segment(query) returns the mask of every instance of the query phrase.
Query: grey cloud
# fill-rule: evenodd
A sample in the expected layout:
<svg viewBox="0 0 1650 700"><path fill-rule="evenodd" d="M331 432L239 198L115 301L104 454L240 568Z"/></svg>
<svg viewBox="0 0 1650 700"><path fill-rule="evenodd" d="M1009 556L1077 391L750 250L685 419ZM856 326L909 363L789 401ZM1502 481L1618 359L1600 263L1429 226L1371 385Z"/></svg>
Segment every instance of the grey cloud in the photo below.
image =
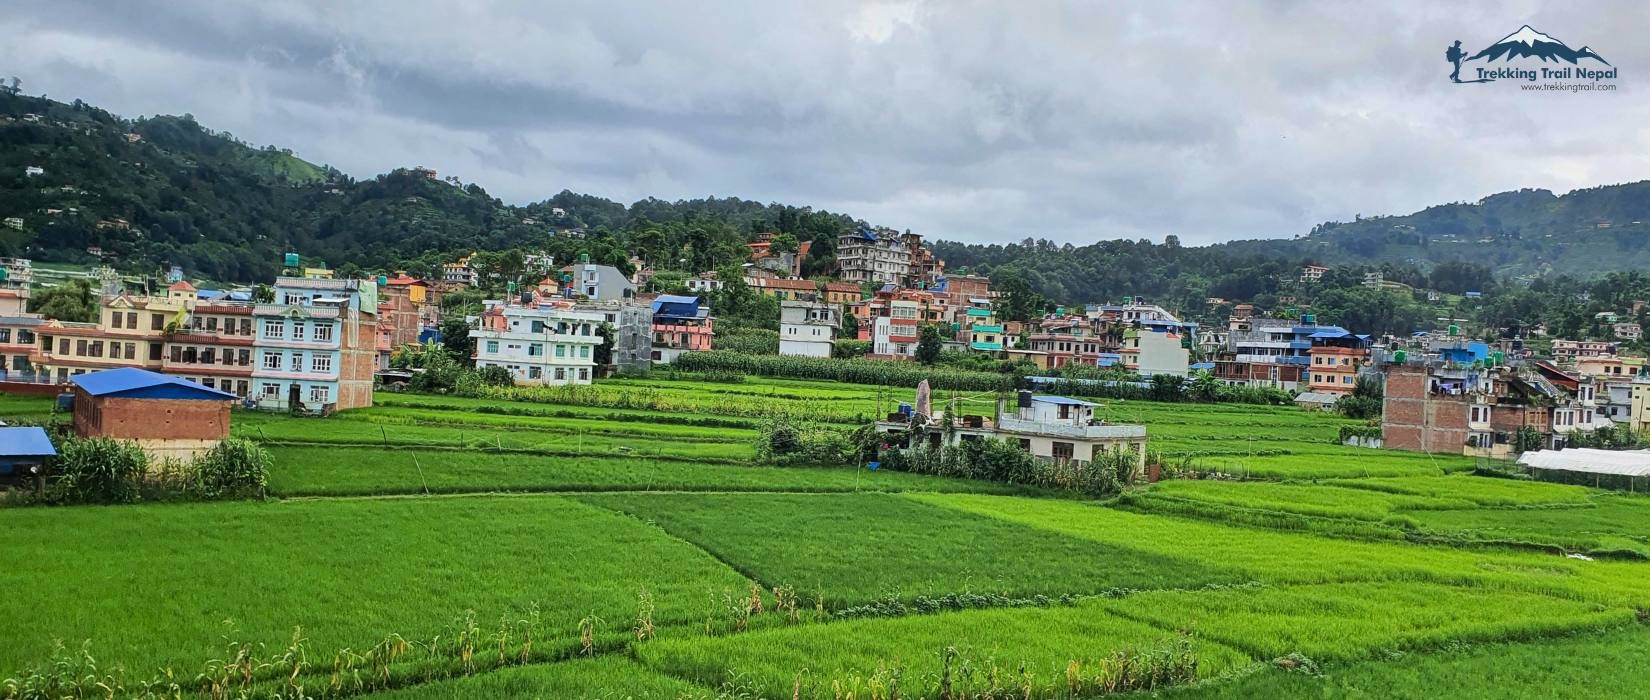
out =
<svg viewBox="0 0 1650 700"><path fill-rule="evenodd" d="M1011 6L985 2L497 3L279 1L245 5L194 0L161 3L24 2L1 19L0 65L24 77L28 91L82 98L123 114L192 112L204 123L258 143L276 143L359 176L419 163L482 185L509 202L537 200L565 188L614 198L736 196L828 208L937 237L981 241L1042 237L1073 242L1176 234L1189 243L1302 233L1320 220L1398 212L1528 185L1558 189L1640 179L1650 172L1650 133L1641 127L1650 62L1635 34L1650 20L1650 7L1628 2L1591 4L1585 12L1531 4L1174 3L1157 6L1054 2ZM1483 45L1527 23L1601 52L1622 70L1622 91L1613 95L1522 95L1510 85L1450 86L1442 53L1451 40Z"/></svg>

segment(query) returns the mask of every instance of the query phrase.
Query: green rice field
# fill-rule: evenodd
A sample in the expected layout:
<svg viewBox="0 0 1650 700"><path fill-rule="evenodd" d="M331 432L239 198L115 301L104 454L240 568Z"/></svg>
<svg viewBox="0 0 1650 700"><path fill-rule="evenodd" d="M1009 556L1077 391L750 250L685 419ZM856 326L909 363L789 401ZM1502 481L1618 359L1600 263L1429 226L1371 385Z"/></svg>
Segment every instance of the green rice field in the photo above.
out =
<svg viewBox="0 0 1650 700"><path fill-rule="evenodd" d="M768 420L781 416L816 429L848 430L912 397L910 389L753 377L733 383L658 376L563 390L502 390L486 398L379 392L376 406L317 419L235 411L232 432L263 444L273 459L266 500L230 502L0 508L0 528L11 535L0 553L0 697L1030 698L1638 697L1650 677L1650 497L1474 474L1474 459L1342 446L1336 438L1346 419L1291 407L1101 402L1102 417L1146 424L1150 450L1178 476L1098 501L1055 490L834 464L778 466L758 460L755 444ZM10 422L64 422L49 398L0 395L0 417ZM989 413L992 395L960 395L971 413Z"/></svg>

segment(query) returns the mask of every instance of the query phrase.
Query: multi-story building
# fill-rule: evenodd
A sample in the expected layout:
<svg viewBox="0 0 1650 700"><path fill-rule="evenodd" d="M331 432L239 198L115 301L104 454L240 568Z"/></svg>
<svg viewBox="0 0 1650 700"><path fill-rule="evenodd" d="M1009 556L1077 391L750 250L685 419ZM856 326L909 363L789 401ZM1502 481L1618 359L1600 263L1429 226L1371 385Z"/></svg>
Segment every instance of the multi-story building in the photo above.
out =
<svg viewBox="0 0 1650 700"><path fill-rule="evenodd" d="M1462 454L1498 458L1508 457L1517 451L1520 433L1533 430L1542 448L1563 448L1573 433L1595 430L1602 422L1596 420L1596 398L1591 380L1567 376L1555 368L1465 367L1440 363L1405 363L1388 365L1385 378L1385 397L1382 420L1382 446L1389 448Z"/></svg>
<svg viewBox="0 0 1650 700"><path fill-rule="evenodd" d="M276 280L273 303L257 304L252 311L255 334L253 380L258 407L279 410L340 410L371 405L377 333L377 285L373 280L309 279L282 277Z"/></svg>
<svg viewBox="0 0 1650 700"><path fill-rule="evenodd" d="M886 315L875 316L868 329L872 344L870 354L887 357L914 357L918 341L921 322L921 305L916 300L900 299L889 299L885 305ZM862 324L861 329L868 328Z"/></svg>
<svg viewBox="0 0 1650 700"><path fill-rule="evenodd" d="M1615 337L1627 341L1635 341L1640 339L1643 333L1640 324L1632 322L1617 322L1612 325L1612 331Z"/></svg>
<svg viewBox="0 0 1650 700"><path fill-rule="evenodd" d="M598 367L598 371L613 370L629 373L646 373L652 365L653 317L650 303L634 300L609 300L605 301L585 301L577 303L575 308L600 314L604 323L611 327L614 339L611 351L611 365L607 367Z"/></svg>
<svg viewBox="0 0 1650 700"><path fill-rule="evenodd" d="M450 284L468 286L475 286L479 281L479 273L470 263L473 254L463 256L454 262L443 264L442 280Z"/></svg>
<svg viewBox="0 0 1650 700"><path fill-rule="evenodd" d="M1553 339L1551 351L1554 358L1563 361L1572 361L1582 358L1589 358L1616 355L1616 343L1604 341L1580 341L1561 339Z"/></svg>
<svg viewBox="0 0 1650 700"><path fill-rule="evenodd" d="M824 301L835 304L850 304L860 301L862 297L862 290L859 284L839 281L831 281L824 284Z"/></svg>
<svg viewBox="0 0 1650 700"><path fill-rule="evenodd" d="M1330 268L1318 265L1307 265L1302 268L1299 279L1303 282L1313 282L1321 280L1323 276Z"/></svg>
<svg viewBox="0 0 1650 700"><path fill-rule="evenodd" d="M832 353L834 334L840 323L840 307L831 303L798 301L782 301L780 307L779 354L818 357L830 357Z"/></svg>
<svg viewBox="0 0 1650 700"><path fill-rule="evenodd" d="M818 289L816 283L806 279L763 277L748 277L743 279L750 289L758 294L769 295L782 301L804 301L810 302L818 300Z"/></svg>
<svg viewBox="0 0 1650 700"><path fill-rule="evenodd" d="M1354 387L1358 372L1369 363L1371 342L1368 336L1356 335L1344 331L1324 329L1310 335L1311 346L1308 351L1310 360L1309 371L1309 391L1342 395L1350 394Z"/></svg>
<svg viewBox="0 0 1650 700"><path fill-rule="evenodd" d="M581 254L579 262L562 269L567 275L566 294L571 297L581 296L590 300L606 300L629 299L636 295L636 285L616 267L589 263L589 254Z"/></svg>
<svg viewBox="0 0 1650 700"><path fill-rule="evenodd" d="M884 228L873 229L863 227L839 237L836 255L840 279L850 282L892 283L903 286L914 286L913 261L913 248L921 248L920 235Z"/></svg>
<svg viewBox="0 0 1650 700"><path fill-rule="evenodd" d="M386 368L391 354L401 347L419 343L421 337L426 337L433 332L439 321L439 305L430 302L428 284L398 271L394 276L379 278L379 295L376 332L376 368Z"/></svg>
<svg viewBox="0 0 1650 700"><path fill-rule="evenodd" d="M598 329L604 321L601 312L574 309L570 303L533 300L529 305L508 305L502 301L486 301L483 313L475 319L470 335L475 344L472 356L477 367L498 366L508 370L517 385L589 384L594 376L596 348L603 342Z"/></svg>
<svg viewBox="0 0 1650 700"><path fill-rule="evenodd" d="M44 321L40 316L32 314L15 314L11 315L0 315L0 381L35 381L37 378L29 355L36 350L36 335Z"/></svg>
<svg viewBox="0 0 1650 700"><path fill-rule="evenodd" d="M168 337L160 369L166 374L194 381L244 399L249 395L252 380L253 348L255 334L252 322L253 306L243 303L195 303L189 313L187 322Z"/></svg>
<svg viewBox="0 0 1650 700"><path fill-rule="evenodd" d="M33 274L31 260L19 258L0 258L0 316L20 316L27 313L27 304L31 295L31 285Z"/></svg>
<svg viewBox="0 0 1650 700"><path fill-rule="evenodd" d="M701 304L697 296L659 295L651 303L653 317L652 326L653 335L652 360L659 363L671 363L683 352L711 350L713 335L713 320L709 315L709 308Z"/></svg>

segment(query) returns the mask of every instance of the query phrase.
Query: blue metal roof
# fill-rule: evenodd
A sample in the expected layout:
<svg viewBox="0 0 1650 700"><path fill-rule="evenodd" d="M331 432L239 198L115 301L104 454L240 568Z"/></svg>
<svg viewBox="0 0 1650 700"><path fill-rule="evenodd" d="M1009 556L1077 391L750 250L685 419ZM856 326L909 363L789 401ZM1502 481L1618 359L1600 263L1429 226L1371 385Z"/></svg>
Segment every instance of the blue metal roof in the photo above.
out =
<svg viewBox="0 0 1650 700"><path fill-rule="evenodd" d="M0 456L55 456L57 452L43 428L35 426L26 427L0 427Z"/></svg>
<svg viewBox="0 0 1650 700"><path fill-rule="evenodd" d="M1197 363L1193 363L1189 365L1189 369L1194 370L1213 370L1216 364L1212 362L1199 362Z"/></svg>
<svg viewBox="0 0 1650 700"><path fill-rule="evenodd" d="M207 387L195 382L137 368L119 368L76 375L70 380L92 396L115 396L141 398L219 400L233 400L237 398L234 394Z"/></svg>
<svg viewBox="0 0 1650 700"><path fill-rule="evenodd" d="M1092 406L1099 405L1092 402L1062 396L1042 395L1035 395L1031 397L1031 401L1061 405L1073 405Z"/></svg>

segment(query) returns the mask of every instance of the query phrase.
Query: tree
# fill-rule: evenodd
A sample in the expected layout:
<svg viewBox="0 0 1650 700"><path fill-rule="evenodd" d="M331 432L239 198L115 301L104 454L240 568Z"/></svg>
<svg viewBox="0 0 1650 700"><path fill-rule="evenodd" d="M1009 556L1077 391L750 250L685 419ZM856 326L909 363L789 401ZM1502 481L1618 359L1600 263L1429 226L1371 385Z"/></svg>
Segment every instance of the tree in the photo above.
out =
<svg viewBox="0 0 1650 700"><path fill-rule="evenodd" d="M472 356L472 343L469 337L469 325L463 317L444 317L441 321L439 327L442 338L442 345L449 356L456 362L469 366L473 361Z"/></svg>
<svg viewBox="0 0 1650 700"><path fill-rule="evenodd" d="M840 327L838 333L838 339L857 339L858 335L858 320L852 313L848 313L846 307L843 307Z"/></svg>
<svg viewBox="0 0 1650 700"><path fill-rule="evenodd" d="M919 337L917 347L915 351L915 359L925 365L932 365L939 359L943 344L943 337L938 326L933 324L928 324L923 326L919 332Z"/></svg>
<svg viewBox="0 0 1650 700"><path fill-rule="evenodd" d="M34 295L29 304L30 310L49 318L67 322L96 322L99 314L97 300L92 290L90 279L74 279L66 285L46 289Z"/></svg>
<svg viewBox="0 0 1650 700"><path fill-rule="evenodd" d="M594 361L597 373L605 373L607 369L613 362L613 352L615 341L615 334L613 326L609 323L603 322L598 328L598 335L601 339L600 344L595 348Z"/></svg>
<svg viewBox="0 0 1650 700"><path fill-rule="evenodd" d="M775 254L788 253L795 253L799 247L799 241L795 235L787 232L775 234L770 241L769 251Z"/></svg>

